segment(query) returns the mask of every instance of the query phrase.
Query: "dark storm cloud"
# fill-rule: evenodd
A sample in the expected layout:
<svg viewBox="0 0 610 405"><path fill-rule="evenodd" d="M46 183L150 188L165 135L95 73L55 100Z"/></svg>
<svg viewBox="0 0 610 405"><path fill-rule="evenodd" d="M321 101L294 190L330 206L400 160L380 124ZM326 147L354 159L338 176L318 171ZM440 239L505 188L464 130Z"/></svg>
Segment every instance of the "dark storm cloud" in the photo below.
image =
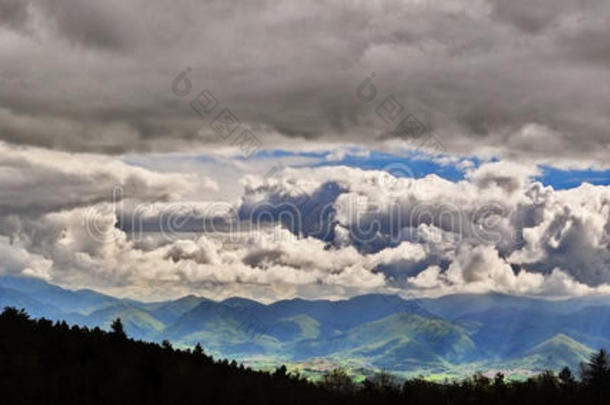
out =
<svg viewBox="0 0 610 405"><path fill-rule="evenodd" d="M584 0L557 0L553 1L543 0L517 1L489 0L493 8L492 16L503 22L511 24L525 31L536 33L544 30L554 23L559 23L559 20L567 16L571 16L576 18L584 16L585 8L591 7L595 6L596 1Z"/></svg>
<svg viewBox="0 0 610 405"><path fill-rule="evenodd" d="M226 143L208 125L222 108L227 108L263 141L275 135L294 148L301 139L343 143L370 143L385 139L398 122L385 122L375 113L381 101L392 95L402 104L404 112L423 112L431 117L428 124L449 151L605 163L609 147L610 104L607 31L610 6L602 0L466 1L461 0L348 2L306 1L248 1L140 0L95 2L71 0L21 2L1 0L0 56L3 62L0 78L0 139L17 144L30 144L66 150L117 153L129 151L165 151ZM188 105L203 89L210 89L219 106L205 121ZM188 66L191 87L189 94L181 98L170 90L173 79ZM374 71L375 100L367 103L356 98L357 86Z"/></svg>
<svg viewBox="0 0 610 405"><path fill-rule="evenodd" d="M127 45L130 33L128 29L129 20L123 20L123 11L119 3L113 1L104 3L84 0L56 0L52 1L36 0L1 0L0 5L0 23L21 32L28 33L34 24L41 24L55 35L61 36L78 45L114 49L121 49Z"/></svg>
<svg viewBox="0 0 610 405"><path fill-rule="evenodd" d="M8 26L15 29L24 29L28 19L27 2L22 0L2 0L0 3L0 24Z"/></svg>
<svg viewBox="0 0 610 405"><path fill-rule="evenodd" d="M88 46L120 50L128 46L130 40L129 19L123 19L123 10L119 2L103 2L76 0L56 0L54 1L41 1L37 3L48 17L53 20L60 34L77 44Z"/></svg>

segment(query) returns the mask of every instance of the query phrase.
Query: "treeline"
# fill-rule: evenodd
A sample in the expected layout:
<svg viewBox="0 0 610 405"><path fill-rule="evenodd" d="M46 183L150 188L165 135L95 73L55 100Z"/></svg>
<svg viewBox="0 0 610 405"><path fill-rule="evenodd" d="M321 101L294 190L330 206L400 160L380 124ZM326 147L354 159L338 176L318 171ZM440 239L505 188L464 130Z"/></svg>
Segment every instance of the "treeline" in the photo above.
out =
<svg viewBox="0 0 610 405"><path fill-rule="evenodd" d="M606 352L602 350L581 367L578 379L567 367L557 375L548 371L524 381L507 381L501 373L490 379L480 374L457 382L438 383L415 379L400 383L391 374L383 373L356 385L344 370L337 369L327 373L320 382L314 383L297 374L291 373L283 366L271 373L252 370L233 361L213 359L198 345L192 350L177 350L167 340L160 344L132 340L126 336L120 320L115 321L110 332L73 326L44 319L33 320L22 310L7 307L0 315L0 404L300 404L529 404L607 403L610 396L610 368Z"/></svg>

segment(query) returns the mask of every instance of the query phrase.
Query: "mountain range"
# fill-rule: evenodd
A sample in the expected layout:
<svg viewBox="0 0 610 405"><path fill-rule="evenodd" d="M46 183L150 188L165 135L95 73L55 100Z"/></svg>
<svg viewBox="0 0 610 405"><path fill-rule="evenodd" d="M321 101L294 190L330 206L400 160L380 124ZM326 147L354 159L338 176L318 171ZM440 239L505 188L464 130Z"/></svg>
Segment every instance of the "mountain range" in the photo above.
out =
<svg viewBox="0 0 610 405"><path fill-rule="evenodd" d="M137 339L155 341L168 340L177 347L192 346L199 342L211 355L238 360L258 368L273 367L282 362L312 376L334 366L346 367L356 375L366 375L380 369L406 375L450 376L467 374L477 370L500 370L517 375L570 366L574 368L597 348L610 346L610 300L603 296L558 300L547 300L490 293L450 295L436 298L406 299L391 295L369 294L338 301L293 299L266 304L238 297L217 301L191 295L179 299L152 303L117 298L90 290L68 290L35 278L0 276L0 307L11 306L23 308L33 317L44 317L89 327L108 328L114 319L121 318L128 336Z"/></svg>

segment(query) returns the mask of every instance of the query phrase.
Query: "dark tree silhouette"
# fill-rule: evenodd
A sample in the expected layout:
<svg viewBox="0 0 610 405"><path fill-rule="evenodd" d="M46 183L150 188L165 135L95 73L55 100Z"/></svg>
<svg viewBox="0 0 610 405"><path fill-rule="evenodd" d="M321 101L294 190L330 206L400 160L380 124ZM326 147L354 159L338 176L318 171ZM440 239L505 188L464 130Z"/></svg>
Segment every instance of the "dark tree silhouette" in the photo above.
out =
<svg viewBox="0 0 610 405"><path fill-rule="evenodd" d="M173 351L173 348L170 341L166 339L164 339L161 344L164 349L169 351Z"/></svg>
<svg viewBox="0 0 610 405"><path fill-rule="evenodd" d="M112 333L116 336L122 339L126 339L127 336L124 330L124 328L122 322L120 318L117 318L112 322L111 327Z"/></svg>
<svg viewBox="0 0 610 405"><path fill-rule="evenodd" d="M193 354L198 357L199 357L203 356L204 352L204 351L200 343L197 343L194 349L193 350Z"/></svg>
<svg viewBox="0 0 610 405"><path fill-rule="evenodd" d="M598 397L607 395L610 391L610 367L607 353L605 349L600 349L599 352L593 354L590 358L589 362L581 366L581 377L584 384L588 386L594 395Z"/></svg>
<svg viewBox="0 0 610 405"><path fill-rule="evenodd" d="M558 375L559 378L562 383L562 384L566 384L566 385L575 383L575 379L573 374L570 368L568 367L564 367L560 372Z"/></svg>
<svg viewBox="0 0 610 405"><path fill-rule="evenodd" d="M347 393L348 392L354 392L356 388L354 383L351 377L347 373L345 369L339 368L335 368L325 373L321 381L321 385L328 389L332 391Z"/></svg>
<svg viewBox="0 0 610 405"><path fill-rule="evenodd" d="M288 376L287 375L287 369L285 365L282 365L282 366L276 369L273 375L280 378Z"/></svg>

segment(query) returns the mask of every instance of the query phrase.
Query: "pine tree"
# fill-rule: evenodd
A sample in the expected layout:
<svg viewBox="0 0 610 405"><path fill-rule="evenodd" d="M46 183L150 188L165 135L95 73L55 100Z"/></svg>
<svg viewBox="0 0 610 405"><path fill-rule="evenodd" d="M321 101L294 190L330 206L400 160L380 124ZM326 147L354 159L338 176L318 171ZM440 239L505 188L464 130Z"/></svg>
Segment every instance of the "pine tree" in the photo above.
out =
<svg viewBox="0 0 610 405"><path fill-rule="evenodd" d="M560 372L558 375L559 378L562 383L562 384L567 385L573 384L575 381L575 379L571 370L569 367L564 367Z"/></svg>
<svg viewBox="0 0 610 405"><path fill-rule="evenodd" d="M607 353L605 349L600 349L600 351L592 355L588 363L585 364L582 369L582 381L596 392L599 393L607 390L610 383L610 367Z"/></svg>
<svg viewBox="0 0 610 405"><path fill-rule="evenodd" d="M173 351L173 346L172 346L170 341L166 339L164 339L161 344L161 345L164 349L169 351Z"/></svg>
<svg viewBox="0 0 610 405"><path fill-rule="evenodd" d="M124 330L124 328L122 322L120 318L117 318L112 322L111 327L112 333L116 336L124 340L127 336Z"/></svg>
<svg viewBox="0 0 610 405"><path fill-rule="evenodd" d="M280 367L276 369L273 375L276 377L278 377L283 378L287 376L287 369L285 365L281 365Z"/></svg>
<svg viewBox="0 0 610 405"><path fill-rule="evenodd" d="M197 343L194 349L193 350L193 354L198 357L201 357L204 353L204 351L200 343Z"/></svg>

